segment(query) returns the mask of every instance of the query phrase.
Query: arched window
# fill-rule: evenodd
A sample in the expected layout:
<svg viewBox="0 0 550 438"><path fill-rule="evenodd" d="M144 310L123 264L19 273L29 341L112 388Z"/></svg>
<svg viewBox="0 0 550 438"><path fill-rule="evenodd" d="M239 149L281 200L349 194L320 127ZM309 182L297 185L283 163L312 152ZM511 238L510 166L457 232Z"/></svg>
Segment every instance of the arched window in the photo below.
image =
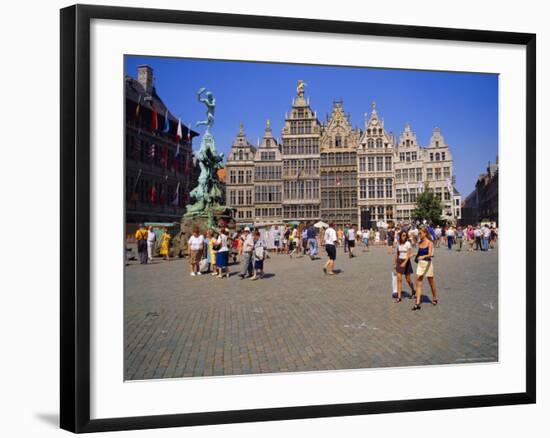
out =
<svg viewBox="0 0 550 438"><path fill-rule="evenodd" d="M382 148L383 146L383 142L381 138L377 138L379 139L376 139L376 147L378 148Z"/></svg>
<svg viewBox="0 0 550 438"><path fill-rule="evenodd" d="M372 139L368 139L368 142L367 142L369 150L371 148L374 148L374 140Z"/></svg>
<svg viewBox="0 0 550 438"><path fill-rule="evenodd" d="M436 161L440 161L440 153L436 153L435 155L435 159Z"/></svg>
<svg viewBox="0 0 550 438"><path fill-rule="evenodd" d="M335 147L341 147L342 145L342 139L340 135L336 135L335 138Z"/></svg>
<svg viewBox="0 0 550 438"><path fill-rule="evenodd" d="M243 160L243 151L241 150L239 150L239 160Z"/></svg>

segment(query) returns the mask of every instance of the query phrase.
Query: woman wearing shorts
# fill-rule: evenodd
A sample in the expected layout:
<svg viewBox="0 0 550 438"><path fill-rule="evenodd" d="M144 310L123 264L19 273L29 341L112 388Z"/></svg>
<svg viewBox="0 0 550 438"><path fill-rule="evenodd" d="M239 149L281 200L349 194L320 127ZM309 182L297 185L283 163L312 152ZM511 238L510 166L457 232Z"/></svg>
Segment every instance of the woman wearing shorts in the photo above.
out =
<svg viewBox="0 0 550 438"><path fill-rule="evenodd" d="M411 245L406 231L401 231L399 234L399 239L397 247L395 262L395 268L397 275L397 297L394 302L398 303L401 302L403 275L404 275L411 289L411 299L415 294L415 290L412 282L411 275L413 272L411 260Z"/></svg>
<svg viewBox="0 0 550 438"><path fill-rule="evenodd" d="M431 303L435 306L438 302L436 293L436 289L434 277L434 271L432 258L433 256L433 244L428 237L427 229L421 228L419 232L419 237L418 252L416 258L418 264L416 273L417 277L416 282L416 303L412 309L413 311L420 310L420 306L422 294L421 290L424 277L427 277L431 289L432 295Z"/></svg>

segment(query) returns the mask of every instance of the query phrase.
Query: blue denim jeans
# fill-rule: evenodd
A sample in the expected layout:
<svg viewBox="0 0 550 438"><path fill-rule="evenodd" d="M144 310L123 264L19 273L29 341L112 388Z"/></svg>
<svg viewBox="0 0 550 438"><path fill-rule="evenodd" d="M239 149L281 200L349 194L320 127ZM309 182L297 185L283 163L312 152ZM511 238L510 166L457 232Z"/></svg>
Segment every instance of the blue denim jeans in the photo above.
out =
<svg viewBox="0 0 550 438"><path fill-rule="evenodd" d="M312 257L315 255L316 251L316 239L312 238L308 239L308 242L310 250L310 256Z"/></svg>

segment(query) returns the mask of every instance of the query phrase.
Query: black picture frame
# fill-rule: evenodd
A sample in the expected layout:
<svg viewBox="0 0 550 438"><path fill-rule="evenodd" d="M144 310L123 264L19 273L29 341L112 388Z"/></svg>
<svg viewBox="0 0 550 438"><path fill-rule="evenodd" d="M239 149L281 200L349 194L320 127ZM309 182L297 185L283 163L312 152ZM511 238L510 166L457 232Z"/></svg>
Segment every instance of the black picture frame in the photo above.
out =
<svg viewBox="0 0 550 438"><path fill-rule="evenodd" d="M76 433L279 420L477 407L536 403L536 239L526 239L526 392L344 404L338 404L261 409L116 418L90 419L90 203L90 22L94 19L117 20L302 31L471 42L501 43L526 46L526 174L526 227L536 229L536 34L353 22L184 11L81 5L61 9L60 29L61 141L61 234L60 308L61 312L60 427Z"/></svg>

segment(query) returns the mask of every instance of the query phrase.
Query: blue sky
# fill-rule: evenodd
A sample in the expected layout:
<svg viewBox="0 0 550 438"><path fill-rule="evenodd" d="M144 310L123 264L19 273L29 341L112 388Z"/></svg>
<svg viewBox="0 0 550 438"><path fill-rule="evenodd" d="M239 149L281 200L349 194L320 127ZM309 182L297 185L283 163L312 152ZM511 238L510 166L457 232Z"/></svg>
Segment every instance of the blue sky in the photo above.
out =
<svg viewBox="0 0 550 438"><path fill-rule="evenodd" d="M343 100L345 112L350 113L353 127L364 127L364 112L371 112L371 101L376 101L378 116L384 118L386 130L398 135L409 121L421 145L427 145L434 127L439 127L453 154L457 188L464 197L471 192L479 174L485 171L488 161L494 161L498 152L498 75L490 74L398 70L369 68L184 59L134 56L125 56L125 73L137 78L137 65L148 64L154 69L155 85L157 92L173 114L186 124L204 119L205 107L197 101L196 92L202 86L213 92L217 101L215 125L213 130L219 150L227 154L242 120L249 141L256 145L257 138L263 135L266 119L270 119L274 134L279 140L285 113L290 110L298 78L307 82L306 94L310 99L311 106L321 121L331 112L333 100Z"/></svg>

